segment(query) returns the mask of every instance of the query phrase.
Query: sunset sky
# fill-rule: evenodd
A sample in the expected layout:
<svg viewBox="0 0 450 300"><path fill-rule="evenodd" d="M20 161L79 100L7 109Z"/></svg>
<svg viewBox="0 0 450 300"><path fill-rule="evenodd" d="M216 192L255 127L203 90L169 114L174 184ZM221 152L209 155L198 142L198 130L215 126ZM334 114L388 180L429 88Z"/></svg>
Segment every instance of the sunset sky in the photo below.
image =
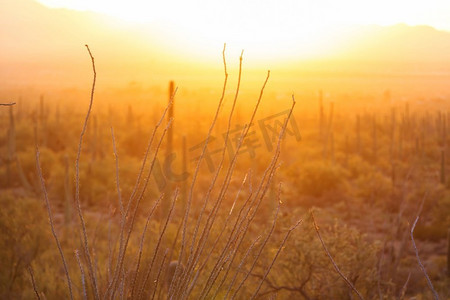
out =
<svg viewBox="0 0 450 300"><path fill-rule="evenodd" d="M352 0L343 0L339 1L329 0L301 0L267 0L263 1L247 0L229 0L225 1L211 0L193 0L185 1L177 0L156 2L139 0L118 1L102 0L40 0L38 1L51 7L61 7L80 10L89 10L104 13L131 21L143 22L162 21L170 21L189 26L202 21L213 21L214 25L222 23L224 28L238 22L239 24L257 22L265 20L269 24L273 22L287 25L297 25L330 26L346 24L367 24L390 25L401 23L406 23L410 25L429 25L439 29L450 30L450 1L444 0L425 1L391 0L368 1Z"/></svg>
<svg viewBox="0 0 450 300"><path fill-rule="evenodd" d="M0 0L0 43L2 47L0 58L0 79L5 85L40 84L59 85L86 85L86 74L90 71L84 45L89 44L93 50L104 81L114 85L131 82L165 82L172 78L201 82L222 76L222 47L227 44L228 71L237 71L240 52L244 50L244 66L247 76L254 72L256 80L269 68L283 83L313 74L337 76L344 74L416 74L450 73L450 0L422 1L290 0L192 0L152 1L130 0L126 1L84 0Z"/></svg>
<svg viewBox="0 0 450 300"><path fill-rule="evenodd" d="M116 17L135 23L157 24L170 28L181 37L191 41L191 44L201 49L212 45L215 49L225 41L232 47L244 48L250 51L263 48L266 54L289 55L291 50L304 55L318 54L333 51L332 45L339 46L334 39L336 32L345 31L347 26L362 25L392 25L403 23L410 25L428 25L437 29L450 31L450 0L430 1L387 0L373 1L347 0L340 1L330 0L268 0L264 1L248 0L234 0L220 1L216 0L162 1L149 1L137 0L119 1L97 0L38 0L43 4L54 7L93 11ZM257 51L252 55L259 55Z"/></svg>

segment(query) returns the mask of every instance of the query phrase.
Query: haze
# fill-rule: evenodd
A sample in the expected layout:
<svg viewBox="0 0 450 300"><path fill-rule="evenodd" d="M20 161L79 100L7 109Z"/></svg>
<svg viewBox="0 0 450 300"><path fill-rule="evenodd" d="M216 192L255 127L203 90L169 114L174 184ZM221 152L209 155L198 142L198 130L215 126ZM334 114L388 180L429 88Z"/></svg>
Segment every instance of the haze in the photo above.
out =
<svg viewBox="0 0 450 300"><path fill-rule="evenodd" d="M357 1L340 1L339 5L332 1L306 2L287 1L279 2L267 1L257 5L251 1L239 2L198 1L174 3L169 5L146 6L140 1L130 1L123 7L114 2L90 1L40 1L46 5L30 0L7 0L1 2L0 39L2 46L0 78L4 88L39 87L88 87L90 67L84 51L84 44L89 44L95 53L100 73L100 88L127 86L131 81L146 86L165 86L171 78L192 88L218 84L223 73L221 52L223 43L227 43L228 68L232 72L237 70L239 53L244 49L244 70L251 88L253 80L258 85L266 69L272 69L273 82L285 92L310 90L356 88L353 79L357 79L361 88L386 89L401 85L405 87L411 84L410 77L416 75L427 81L427 76L433 76L433 86L422 86L425 94L430 89L441 96L447 94L450 54L450 38L448 17L450 4L441 0L425 5L415 2L397 1L393 4L386 1L362 4ZM363 78L383 78L374 85L374 80L363 80Z"/></svg>

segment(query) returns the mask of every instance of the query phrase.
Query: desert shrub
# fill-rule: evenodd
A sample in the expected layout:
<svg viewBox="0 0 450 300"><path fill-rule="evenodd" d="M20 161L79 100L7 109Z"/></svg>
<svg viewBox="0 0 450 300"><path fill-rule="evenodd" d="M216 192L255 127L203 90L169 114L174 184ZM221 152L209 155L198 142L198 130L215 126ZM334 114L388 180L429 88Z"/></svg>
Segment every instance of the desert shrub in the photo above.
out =
<svg viewBox="0 0 450 300"><path fill-rule="evenodd" d="M450 212L450 192L448 191L447 191L438 199L437 204L432 207L432 220L435 225L440 226L443 228L450 228L450 214L447 212Z"/></svg>
<svg viewBox="0 0 450 300"><path fill-rule="evenodd" d="M353 181L353 185L356 189L356 196L361 199L369 201L373 203L373 201L384 203L391 197L392 193L392 183L390 179L380 172L374 171L368 173L361 173L360 176Z"/></svg>
<svg viewBox="0 0 450 300"><path fill-rule="evenodd" d="M36 170L36 163L35 158L33 154L35 150L34 151L34 146L30 145L25 151L21 151L17 153L17 155L21 161L22 169L24 174L28 179L30 183L37 183L38 180ZM43 175L46 180L52 177L53 172L56 171L59 164L60 153L56 153L50 149L42 146L41 150L42 156L42 161Z"/></svg>
<svg viewBox="0 0 450 300"><path fill-rule="evenodd" d="M298 169L292 170L291 175L295 180L300 194L318 197L322 196L325 194L336 192L344 188L345 184L345 180L347 173L344 169L337 165L325 162L315 161L313 162L306 163L301 166L297 166Z"/></svg>
<svg viewBox="0 0 450 300"><path fill-rule="evenodd" d="M32 297L31 293L24 293L24 290L31 290L29 276L27 270L27 266L36 262L42 259L44 252L48 250L48 246L51 242L47 219L42 203L35 199L18 197L8 192L2 192L0 195L0 227L2 234L0 249L0 267L2 271L0 274L0 298L4 299L23 298Z"/></svg>
<svg viewBox="0 0 450 300"><path fill-rule="evenodd" d="M312 225L306 217L302 228L293 234L292 238L288 242L273 271L269 276L263 287L261 293L266 295L275 294L281 299L345 299L350 297L351 292L344 281L334 269L329 259L325 253ZM346 226L336 221L333 226L321 226L320 230L328 249L341 270L360 292L369 299L375 296L377 277L376 268L379 245L368 241L366 237L355 229ZM261 268L254 273L256 278L263 272ZM287 226L291 217L286 216L283 221Z"/></svg>
<svg viewBox="0 0 450 300"><path fill-rule="evenodd" d="M357 178L362 175L365 175L369 173L373 170L373 165L364 160L359 156L351 156L348 161L346 169L348 171L349 177L350 178Z"/></svg>
<svg viewBox="0 0 450 300"><path fill-rule="evenodd" d="M450 211L450 193L447 191L440 195L439 199L429 208L429 221L425 223L423 222L418 224L415 230L415 236L419 239L432 241L437 242L447 237L447 233L450 226L450 216L448 212Z"/></svg>

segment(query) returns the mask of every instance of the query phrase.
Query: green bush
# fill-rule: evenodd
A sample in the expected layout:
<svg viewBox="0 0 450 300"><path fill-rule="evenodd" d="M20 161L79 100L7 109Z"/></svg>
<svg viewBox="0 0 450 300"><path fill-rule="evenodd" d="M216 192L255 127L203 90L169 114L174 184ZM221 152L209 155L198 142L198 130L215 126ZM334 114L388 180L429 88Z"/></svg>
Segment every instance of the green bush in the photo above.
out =
<svg viewBox="0 0 450 300"><path fill-rule="evenodd" d="M325 194L340 191L344 186L347 173L344 169L339 166L324 162L316 161L314 162L306 163L300 167L295 171L298 175L294 177L297 181L298 190L300 194L311 196L319 197Z"/></svg>
<svg viewBox="0 0 450 300"><path fill-rule="evenodd" d="M2 239L0 239L0 267L2 271L0 274L0 298L7 299L32 297L32 294L23 290L31 290L30 278L26 268L30 264L38 262L45 252L49 250L49 245L53 245L50 239L50 232L45 211L41 201L35 199L18 197L8 192L3 192L0 195L0 204L2 208L0 211L0 229L2 233Z"/></svg>
<svg viewBox="0 0 450 300"><path fill-rule="evenodd" d="M311 222L306 217L305 222L298 231L294 231L292 236L286 245L282 254L277 261L262 291L268 294L275 291L274 287L281 287L277 293L279 299L347 299L349 295L349 287L335 270L323 248ZM370 299L375 296L377 277L376 268L379 245L369 241L357 230L335 222L334 226L321 226L320 231L329 251L342 272L355 286L361 294ZM289 221L283 220L287 225Z"/></svg>

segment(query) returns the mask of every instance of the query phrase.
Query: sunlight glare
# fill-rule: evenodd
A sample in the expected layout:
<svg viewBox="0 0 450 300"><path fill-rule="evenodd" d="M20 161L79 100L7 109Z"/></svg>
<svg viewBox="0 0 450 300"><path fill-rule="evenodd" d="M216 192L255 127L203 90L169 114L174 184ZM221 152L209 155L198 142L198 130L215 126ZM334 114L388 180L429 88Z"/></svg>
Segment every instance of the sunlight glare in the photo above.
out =
<svg viewBox="0 0 450 300"><path fill-rule="evenodd" d="M138 0L119 1L101 0L38 0L51 7L61 7L74 9L95 11L112 16L134 23L151 25L155 24L165 29L165 33L174 34L179 46L199 52L213 46L216 52L217 46L225 42L250 52L255 57L262 59L276 57L286 59L293 57L313 58L335 51L339 44L335 39L336 33L351 25L366 25L370 24L391 25L402 22L412 24L428 22L422 5L416 2L401 0L393 2L385 0L374 2L351 0L338 1L327 0L307 1L285 0L269 0L265 1L249 0L234 0L222 1L216 0L162 1L154 2ZM440 5L450 12L450 5L443 1ZM442 23L438 15L435 20Z"/></svg>

